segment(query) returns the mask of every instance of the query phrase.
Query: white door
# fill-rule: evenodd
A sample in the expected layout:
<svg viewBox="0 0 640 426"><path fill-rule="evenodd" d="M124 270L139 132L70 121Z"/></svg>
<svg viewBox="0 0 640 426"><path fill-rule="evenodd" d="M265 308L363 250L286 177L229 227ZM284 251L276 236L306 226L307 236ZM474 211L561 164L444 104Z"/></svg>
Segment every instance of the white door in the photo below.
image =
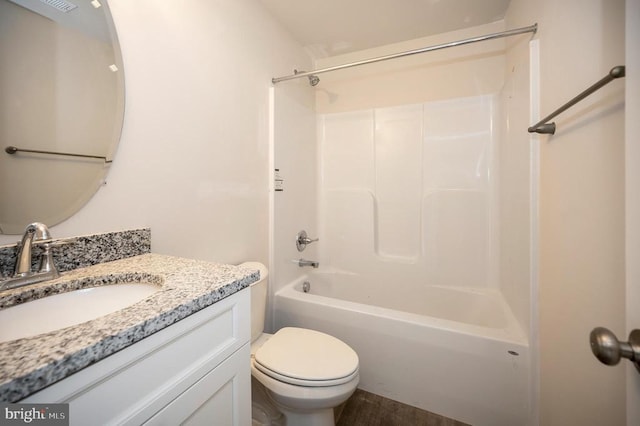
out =
<svg viewBox="0 0 640 426"><path fill-rule="evenodd" d="M616 336L622 343L618 345L614 336L604 332L600 334L599 345L595 345L595 352L603 359L615 362L620 353L620 348L626 344L631 332L640 333L640 134L640 64L640 4L640 0L627 0L625 14L625 40L626 44L625 61L626 68L625 95L625 239L626 315L626 336ZM626 364L626 426L640 426L640 369L636 369L635 363L622 360ZM637 359L640 366L640 352L626 354ZM626 350L633 352L627 345ZM600 350L604 345L605 351Z"/></svg>
<svg viewBox="0 0 640 426"><path fill-rule="evenodd" d="M640 329L640 119L640 54L640 0L626 0L625 20L626 61L625 96L625 132L626 142L625 146L626 222L626 273L627 297L626 308L627 334L633 329ZM627 426L640 425L640 375L629 362L627 368Z"/></svg>

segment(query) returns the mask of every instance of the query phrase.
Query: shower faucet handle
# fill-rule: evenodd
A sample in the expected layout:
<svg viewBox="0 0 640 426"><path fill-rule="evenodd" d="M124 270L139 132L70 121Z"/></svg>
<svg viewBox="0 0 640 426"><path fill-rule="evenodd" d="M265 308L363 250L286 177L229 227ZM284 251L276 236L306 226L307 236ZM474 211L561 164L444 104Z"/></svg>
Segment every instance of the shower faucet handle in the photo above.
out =
<svg viewBox="0 0 640 426"><path fill-rule="evenodd" d="M307 245L313 242L315 242L319 240L319 238L312 239L308 237L307 232L305 230L299 231L296 236L296 241L295 239L297 249L300 253L301 252L305 249Z"/></svg>

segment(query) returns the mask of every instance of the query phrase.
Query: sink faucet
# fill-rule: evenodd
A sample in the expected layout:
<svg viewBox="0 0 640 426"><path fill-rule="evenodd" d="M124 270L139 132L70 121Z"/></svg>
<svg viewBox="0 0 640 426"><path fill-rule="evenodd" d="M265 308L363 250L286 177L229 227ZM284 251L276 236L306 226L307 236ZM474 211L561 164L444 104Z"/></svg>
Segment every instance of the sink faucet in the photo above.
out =
<svg viewBox="0 0 640 426"><path fill-rule="evenodd" d="M50 233L46 225L38 222L35 222L28 225L19 244L16 262L14 270L14 278L27 276L32 274L31 268L32 260L32 247L34 241L47 240L51 239Z"/></svg>
<svg viewBox="0 0 640 426"><path fill-rule="evenodd" d="M299 267L311 266L314 268L318 268L319 266L319 262L315 261L307 260L300 258L297 262Z"/></svg>
<svg viewBox="0 0 640 426"><path fill-rule="evenodd" d="M35 222L28 225L18 246L17 256L13 276L7 280L0 282L0 290L4 290L31 284L59 277L60 275L54 263L51 250L52 246L58 245L61 243L53 243L47 226L39 222ZM37 272L32 271L32 249L35 244L42 244L43 248Z"/></svg>

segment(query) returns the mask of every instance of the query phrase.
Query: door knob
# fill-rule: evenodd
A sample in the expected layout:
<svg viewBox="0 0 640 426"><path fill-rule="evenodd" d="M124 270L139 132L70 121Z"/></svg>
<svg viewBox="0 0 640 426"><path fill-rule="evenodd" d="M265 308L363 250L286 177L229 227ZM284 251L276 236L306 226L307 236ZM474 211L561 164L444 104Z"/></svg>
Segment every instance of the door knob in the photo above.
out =
<svg viewBox="0 0 640 426"><path fill-rule="evenodd" d="M590 332L590 343L593 354L603 363L607 365L614 365L618 364L621 358L626 358L632 361L639 373L640 371L640 330L636 329L631 331L628 342L620 342L614 333L603 327L597 327Z"/></svg>

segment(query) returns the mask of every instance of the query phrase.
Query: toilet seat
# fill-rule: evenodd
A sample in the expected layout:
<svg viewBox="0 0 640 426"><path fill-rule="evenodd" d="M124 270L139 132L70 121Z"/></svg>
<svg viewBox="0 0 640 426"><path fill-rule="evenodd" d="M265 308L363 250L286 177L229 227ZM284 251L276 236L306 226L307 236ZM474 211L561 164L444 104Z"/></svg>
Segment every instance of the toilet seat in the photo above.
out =
<svg viewBox="0 0 640 426"><path fill-rule="evenodd" d="M257 350L254 357L254 366L264 374L282 382L299 386L316 387L334 386L346 383L354 379L358 374L358 357L354 350L337 338L317 331L291 327L287 327L278 331Z"/></svg>

